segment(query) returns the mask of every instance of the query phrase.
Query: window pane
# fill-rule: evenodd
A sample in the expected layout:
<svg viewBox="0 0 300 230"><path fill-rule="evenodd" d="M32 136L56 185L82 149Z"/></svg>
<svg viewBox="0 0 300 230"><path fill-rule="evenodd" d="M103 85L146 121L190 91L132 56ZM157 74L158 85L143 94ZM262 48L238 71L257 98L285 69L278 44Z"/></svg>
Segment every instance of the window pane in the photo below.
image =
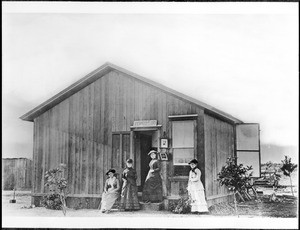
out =
<svg viewBox="0 0 300 230"><path fill-rule="evenodd" d="M247 166L252 166L253 170L250 171L249 172L253 171L252 177L259 177L260 175L259 155L259 152L249 152L237 151L237 162L238 164L242 164L246 167Z"/></svg>
<svg viewBox="0 0 300 230"><path fill-rule="evenodd" d="M237 144L237 150L259 150L259 128L258 124L241 124L236 126Z"/></svg>
<svg viewBox="0 0 300 230"><path fill-rule="evenodd" d="M173 126L172 127L173 147L174 148L190 147L194 147L194 121L176 121L172 122Z"/></svg>
<svg viewBox="0 0 300 230"><path fill-rule="evenodd" d="M174 165L188 165L189 161L193 159L194 157L194 148L182 149L178 148L180 149L173 149L173 161Z"/></svg>

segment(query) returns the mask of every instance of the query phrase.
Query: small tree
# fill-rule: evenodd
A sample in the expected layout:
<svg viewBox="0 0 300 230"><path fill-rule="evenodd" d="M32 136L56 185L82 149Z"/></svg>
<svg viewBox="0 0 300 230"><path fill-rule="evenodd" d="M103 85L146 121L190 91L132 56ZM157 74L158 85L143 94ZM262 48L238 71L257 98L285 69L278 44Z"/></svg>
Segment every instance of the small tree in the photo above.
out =
<svg viewBox="0 0 300 230"><path fill-rule="evenodd" d="M286 155L284 160L282 160L282 164L283 164L281 168L280 168L283 172L284 175L289 177L290 179L291 189L293 197L294 195L292 186L291 173L296 169L297 165L292 163L291 162L291 158L287 156Z"/></svg>
<svg viewBox="0 0 300 230"><path fill-rule="evenodd" d="M66 196L67 180L62 176L63 170L61 168L57 168L45 172L45 184L49 189L50 193L49 195L45 197L45 206L52 209L62 209L64 216L66 215ZM63 163L61 166L64 167ZM59 198L59 200L56 199Z"/></svg>
<svg viewBox="0 0 300 230"><path fill-rule="evenodd" d="M237 214L236 195L237 194L240 196L242 200L244 200L241 194L247 194L247 186L250 182L251 177L252 173L248 173L251 169L252 171L252 166L250 166L244 167L243 164L237 164L236 161L237 157L229 157L226 162L226 165L222 167L221 172L218 173L218 180L221 186L225 185L230 191L233 191L234 195L235 210Z"/></svg>

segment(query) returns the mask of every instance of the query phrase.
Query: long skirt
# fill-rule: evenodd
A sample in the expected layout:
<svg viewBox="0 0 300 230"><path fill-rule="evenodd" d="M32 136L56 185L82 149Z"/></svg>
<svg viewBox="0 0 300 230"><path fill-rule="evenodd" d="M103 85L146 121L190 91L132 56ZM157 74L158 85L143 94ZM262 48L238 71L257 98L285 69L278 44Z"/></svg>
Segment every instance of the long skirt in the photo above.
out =
<svg viewBox="0 0 300 230"><path fill-rule="evenodd" d="M138 199L137 188L138 187L129 183L124 183L122 188L120 205L119 209L120 211L131 210L138 210L140 209L140 205Z"/></svg>
<svg viewBox="0 0 300 230"><path fill-rule="evenodd" d="M189 192L190 192L191 198L191 212L208 212L208 208L207 203L205 199L205 196L204 189L195 189L191 188Z"/></svg>
<svg viewBox="0 0 300 230"><path fill-rule="evenodd" d="M157 202L161 202L163 200L162 181L162 180L159 174L154 174L154 176L150 177L147 179L146 179L143 190L142 199L144 201L149 201L153 203Z"/></svg>
<svg viewBox="0 0 300 230"><path fill-rule="evenodd" d="M102 196L101 207L101 211L103 211L110 210L119 196L119 193L117 192L111 192L113 193L108 192L107 193L103 193Z"/></svg>

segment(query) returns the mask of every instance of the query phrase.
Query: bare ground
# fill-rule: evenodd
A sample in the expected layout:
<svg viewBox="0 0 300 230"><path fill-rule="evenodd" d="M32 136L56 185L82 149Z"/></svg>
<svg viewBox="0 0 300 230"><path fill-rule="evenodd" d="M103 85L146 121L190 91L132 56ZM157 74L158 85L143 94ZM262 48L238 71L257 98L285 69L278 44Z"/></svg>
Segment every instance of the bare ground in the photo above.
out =
<svg viewBox="0 0 300 230"><path fill-rule="evenodd" d="M297 200L290 198L281 198L280 201L270 201L268 196L261 196L259 200L255 201L255 200L243 202L237 204L237 215L242 216L269 217L273 217L290 218L297 217ZM229 216L236 215L234 207L234 203L221 203L210 207L210 214L217 216Z"/></svg>
<svg viewBox="0 0 300 230"><path fill-rule="evenodd" d="M197 215L200 217L231 216L252 217L279 217L284 218L288 217L290 218L297 217L297 199L289 197L282 197L278 200L274 202L269 200L269 197L261 195L259 201L249 201L238 203L238 213L235 214L234 203L222 203L209 207L210 213L205 215ZM9 200L13 199L12 192L10 191L2 191L2 210L4 216L19 216L23 217L28 216L37 217L35 216L46 217L59 217L64 215L61 210L50 210L43 207L38 207L30 208L31 201L30 192L22 191L16 192L16 203L9 203ZM138 216L145 217L149 216L153 217L157 216L172 217L195 217L196 214L176 214L169 211L153 211L143 210L132 212L121 212L114 210L109 214L103 214L97 210L93 209L80 209L82 210L67 209L67 217L86 217L111 216Z"/></svg>

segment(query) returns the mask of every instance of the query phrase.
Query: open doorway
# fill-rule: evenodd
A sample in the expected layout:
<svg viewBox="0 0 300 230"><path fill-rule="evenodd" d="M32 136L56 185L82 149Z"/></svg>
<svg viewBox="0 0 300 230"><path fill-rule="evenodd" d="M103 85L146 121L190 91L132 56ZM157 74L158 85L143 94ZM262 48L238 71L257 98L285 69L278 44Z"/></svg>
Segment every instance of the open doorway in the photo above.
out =
<svg viewBox="0 0 300 230"><path fill-rule="evenodd" d="M157 150L157 132L155 131L139 131L135 132L135 144L136 164L136 168L138 176L138 192L142 192L145 181L146 178L149 170L149 164L151 160L151 159L148 155L149 151L152 150Z"/></svg>

